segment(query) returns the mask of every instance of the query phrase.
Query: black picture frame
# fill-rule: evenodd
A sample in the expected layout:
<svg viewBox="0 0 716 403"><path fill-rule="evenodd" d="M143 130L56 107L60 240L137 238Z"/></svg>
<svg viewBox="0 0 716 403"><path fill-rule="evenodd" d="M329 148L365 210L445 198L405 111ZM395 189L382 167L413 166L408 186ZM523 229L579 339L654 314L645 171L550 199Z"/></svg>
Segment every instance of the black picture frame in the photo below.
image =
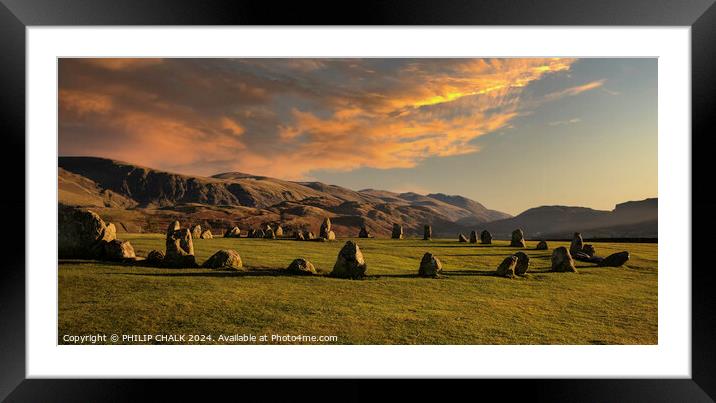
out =
<svg viewBox="0 0 716 403"><path fill-rule="evenodd" d="M205 399L216 392L238 397L250 391L259 392L261 401L275 401L280 396L298 397L305 393L317 400L326 393L330 399L333 392L313 380L289 381L290 385L277 386L274 380L234 380L216 381L158 380L75 380L25 379L25 255L25 242L39 242L34 234L26 234L24 216L33 214L25 206L25 160L25 51L27 26L116 25L498 25L567 26L691 26L692 87L692 234L677 234L673 236L692 236L692 251L704 251L674 270L692 271L692 376L688 379L586 379L472 380L469 385L454 382L434 387L431 382L401 380L380 392L368 387L365 381L337 380L330 386L341 391L340 400L367 400L376 397L402 396L406 401L411 392L427 398L433 394L447 400L457 392L487 397L494 392L503 400L518 397L528 398L532 401L712 401L716 396L716 349L714 281L713 268L706 264L711 240L706 232L714 221L716 200L709 188L712 183L709 160L705 157L714 150L710 116L716 109L716 9L713 0L611 0L593 1L563 0L521 1L512 0L419 2L415 1L305 2L230 1L216 2L165 0L0 0L0 125L4 151L2 184L13 192L0 198L0 209L10 221L0 233L0 244L6 252L0 270L0 400L29 402L141 400L159 387L167 401L171 393L183 400Z"/></svg>

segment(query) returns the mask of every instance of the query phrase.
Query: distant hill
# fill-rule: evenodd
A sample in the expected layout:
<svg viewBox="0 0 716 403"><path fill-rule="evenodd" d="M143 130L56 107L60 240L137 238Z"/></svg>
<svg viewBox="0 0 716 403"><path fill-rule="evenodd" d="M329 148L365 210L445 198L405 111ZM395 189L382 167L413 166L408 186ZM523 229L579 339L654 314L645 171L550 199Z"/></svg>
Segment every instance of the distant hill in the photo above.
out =
<svg viewBox="0 0 716 403"><path fill-rule="evenodd" d="M658 202L656 198L618 204L612 211L566 206L543 206L529 209L515 217L505 213L487 208L477 201L459 195L402 193L371 189L357 191L319 182L296 182L238 172L226 172L207 177L182 175L109 159L92 157L59 157L58 162L59 203L63 204L92 207L104 218L117 224L120 231L142 232L163 232L170 221L177 219L187 224L198 223L220 234L229 226L237 225L242 229L280 223L285 230L310 229L316 232L325 216L331 218L338 236L356 236L361 225L365 225L375 236L389 236L393 223L403 224L407 236L421 236L424 223L432 224L435 236L455 237L459 232L467 234L472 230L489 229L497 238L507 238L514 228L523 228L528 239L569 237L575 230L587 237L657 237Z"/></svg>
<svg viewBox="0 0 716 403"><path fill-rule="evenodd" d="M324 217L330 217L339 236L355 236L362 224L377 236L388 236L394 222L402 224L407 234L421 234L424 223L430 223L436 235L455 236L457 232L469 232L470 226L508 217L506 213L488 209L478 202L460 196L436 195L424 195L373 190L358 191L319 182L295 182L237 172L220 173L209 177L188 176L162 171L114 160L94 157L59 157L59 203L92 207L110 221L117 221L121 229L162 232L171 220L202 223L218 232L234 224L245 229L269 223L281 223L286 230L309 228L316 231Z"/></svg>
<svg viewBox="0 0 716 403"><path fill-rule="evenodd" d="M615 209L610 211L598 210L582 207L554 206L543 206L530 209L514 217L487 223L485 227L498 236L506 237L514 228L522 228L528 238L569 238L575 232L581 232L584 237L657 237L658 203L658 198L650 198L640 201L632 201L616 205Z"/></svg>

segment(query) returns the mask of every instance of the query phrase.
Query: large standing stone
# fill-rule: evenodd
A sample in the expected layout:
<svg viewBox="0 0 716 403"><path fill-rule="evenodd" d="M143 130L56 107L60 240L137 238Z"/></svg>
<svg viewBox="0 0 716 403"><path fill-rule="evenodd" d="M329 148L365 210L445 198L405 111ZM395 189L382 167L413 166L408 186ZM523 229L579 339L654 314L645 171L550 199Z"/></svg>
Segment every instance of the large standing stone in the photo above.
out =
<svg viewBox="0 0 716 403"><path fill-rule="evenodd" d="M107 260L120 261L130 259L135 259L136 257L134 249L129 241L123 241L115 239L104 244L104 256Z"/></svg>
<svg viewBox="0 0 716 403"><path fill-rule="evenodd" d="M331 222L329 217L326 217L320 227L319 233L319 237L327 239L331 230Z"/></svg>
<svg viewBox="0 0 716 403"><path fill-rule="evenodd" d="M471 230L469 241L471 243L477 243L477 234L475 230L473 230L472 232Z"/></svg>
<svg viewBox="0 0 716 403"><path fill-rule="evenodd" d="M624 251L612 254L601 260L598 265L602 267L619 267L625 264L629 260L630 256L629 251Z"/></svg>
<svg viewBox="0 0 716 403"><path fill-rule="evenodd" d="M512 232L510 246L515 247L525 247L524 235L522 230L521 229L517 229Z"/></svg>
<svg viewBox="0 0 716 403"><path fill-rule="evenodd" d="M440 260L431 253L427 252L429 253L425 253L420 263L418 275L422 277L435 277L439 275L442 271L442 264Z"/></svg>
<svg viewBox="0 0 716 403"><path fill-rule="evenodd" d="M370 232L369 232L365 226L361 226L358 236L360 238L370 238L371 236Z"/></svg>
<svg viewBox="0 0 716 403"><path fill-rule="evenodd" d="M281 226L282 225L277 225L276 229L274 232L276 237L278 238L283 237L284 232Z"/></svg>
<svg viewBox="0 0 716 403"><path fill-rule="evenodd" d="M393 225L391 237L393 239L403 239L403 229L402 225L395 223Z"/></svg>
<svg viewBox="0 0 716 403"><path fill-rule="evenodd" d="M201 238L202 229L201 225L197 224L191 227L191 231L193 239L197 239Z"/></svg>
<svg viewBox="0 0 716 403"><path fill-rule="evenodd" d="M213 235L210 230L207 229L202 232L200 236L201 239L213 239Z"/></svg>
<svg viewBox="0 0 716 403"><path fill-rule="evenodd" d="M243 266L241 258L237 251L229 249L224 249L218 251L206 260L202 266L207 268L235 270L243 270Z"/></svg>
<svg viewBox="0 0 716 403"><path fill-rule="evenodd" d="M467 243L468 241L468 240L461 232L458 237L458 241L462 243Z"/></svg>
<svg viewBox="0 0 716 403"><path fill-rule="evenodd" d="M561 246L553 250L551 261L551 265L552 271L559 272L577 272L571 255L566 247Z"/></svg>
<svg viewBox="0 0 716 403"><path fill-rule="evenodd" d="M287 268L287 272L295 274L312 275L316 275L317 272L313 264L309 261L305 259L300 258L292 261L290 265Z"/></svg>
<svg viewBox="0 0 716 403"><path fill-rule="evenodd" d="M518 252L513 255L518 259L515 266L514 271L516 275L524 275L529 269L529 256L523 252Z"/></svg>
<svg viewBox="0 0 716 403"><path fill-rule="evenodd" d="M583 248L583 240L581 234L577 232L575 232L572 239L569 250L570 254L574 254L578 252L581 252Z"/></svg>
<svg viewBox="0 0 716 403"><path fill-rule="evenodd" d="M181 229L178 221L175 221L168 226L166 241L166 249L164 261L164 265L170 267L196 267L191 231L188 229Z"/></svg>
<svg viewBox="0 0 716 403"><path fill-rule="evenodd" d="M536 249L537 250L546 250L548 249L548 245L546 241L542 240L537 244Z"/></svg>
<svg viewBox="0 0 716 403"><path fill-rule="evenodd" d="M89 210L65 206L60 206L58 210L58 254L59 258L97 258L103 251L104 243L114 240L116 237L116 230L113 231L114 226L108 229L103 220L95 213Z"/></svg>
<svg viewBox="0 0 716 403"><path fill-rule="evenodd" d="M486 230L483 230L481 233L480 237L481 241L481 244L491 244L492 240L492 236L490 232Z"/></svg>
<svg viewBox="0 0 716 403"><path fill-rule="evenodd" d="M513 256L507 256L498 267L495 274L498 276L507 277L514 277L515 273L515 268L517 261L517 257Z"/></svg>
<svg viewBox="0 0 716 403"><path fill-rule="evenodd" d="M367 266L362 253L358 245L352 241L347 241L339 253L331 275L340 278L359 278L364 276L367 269Z"/></svg>
<svg viewBox="0 0 716 403"><path fill-rule="evenodd" d="M423 240L431 240L432 238L432 229L431 225L424 225L424 235Z"/></svg>

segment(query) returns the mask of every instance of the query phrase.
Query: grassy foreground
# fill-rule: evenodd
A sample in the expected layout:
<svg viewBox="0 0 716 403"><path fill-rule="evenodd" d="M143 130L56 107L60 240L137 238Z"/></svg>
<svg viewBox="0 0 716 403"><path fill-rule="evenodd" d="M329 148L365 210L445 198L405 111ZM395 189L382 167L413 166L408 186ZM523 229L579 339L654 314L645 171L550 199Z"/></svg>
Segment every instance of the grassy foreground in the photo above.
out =
<svg viewBox="0 0 716 403"><path fill-rule="evenodd" d="M551 249L568 243L550 242L550 251L534 251L535 242L527 242L531 270L525 278L508 279L491 276L503 258L517 251L502 240L491 246L459 243L455 240L412 240L358 239L371 274L365 280L280 275L275 269L285 268L295 258L304 257L325 273L329 272L345 239L327 243L278 240L219 238L193 241L199 264L216 251L225 248L237 249L250 272L240 273L199 269L161 269L91 261L61 261L59 265L59 343L64 345L63 335L109 334L188 334L212 335L212 343L231 344L217 339L223 334L338 336L331 344L657 344L657 244L625 244L593 243L600 256L629 249L632 259L622 268L600 268L576 261L579 274L549 272ZM143 256L151 249L164 250L164 236L151 234L122 234L121 238L131 241L138 255ZM444 278L430 279L416 277L421 256L428 250L442 260Z"/></svg>

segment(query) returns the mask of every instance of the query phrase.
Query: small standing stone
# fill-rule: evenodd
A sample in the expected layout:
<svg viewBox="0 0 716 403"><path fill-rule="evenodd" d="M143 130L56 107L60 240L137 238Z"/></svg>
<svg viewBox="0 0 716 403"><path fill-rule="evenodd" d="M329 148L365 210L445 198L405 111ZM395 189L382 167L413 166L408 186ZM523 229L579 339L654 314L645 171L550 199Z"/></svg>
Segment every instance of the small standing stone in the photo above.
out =
<svg viewBox="0 0 716 403"><path fill-rule="evenodd" d="M603 259L598 265L602 267L619 267L625 264L629 260L630 256L629 251L621 251L623 252L618 252L610 255Z"/></svg>
<svg viewBox="0 0 716 403"><path fill-rule="evenodd" d="M528 255L523 252L517 252L514 256L518 259L515 266L514 271L516 275L524 275L528 271L529 267L529 259Z"/></svg>
<svg viewBox="0 0 716 403"><path fill-rule="evenodd" d="M583 240L581 235L579 232L575 232L572 239L569 250L570 254L574 254L578 252L581 252L583 248Z"/></svg>
<svg viewBox="0 0 716 403"><path fill-rule="evenodd" d="M468 240L461 232L458 237L458 241L462 243L467 243L468 241Z"/></svg>
<svg viewBox="0 0 716 403"><path fill-rule="evenodd" d="M331 230L331 222L329 217L326 217L320 227L319 236L319 237L328 239L329 235L329 233Z"/></svg>
<svg viewBox="0 0 716 403"><path fill-rule="evenodd" d="M359 234L359 238L370 238L371 236L370 232L369 232L365 226L361 226L360 229Z"/></svg>
<svg viewBox="0 0 716 403"><path fill-rule="evenodd" d="M537 250L546 250L548 249L548 245L546 241L542 240L537 244L536 249Z"/></svg>
<svg viewBox="0 0 716 403"><path fill-rule="evenodd" d="M566 247L561 246L553 250L551 261L551 265L552 271L559 272L577 272L571 255Z"/></svg>
<svg viewBox="0 0 716 403"><path fill-rule="evenodd" d="M524 235L522 230L521 229L517 229L512 232L512 233L510 246L515 247L520 247L524 248L525 246Z"/></svg>
<svg viewBox="0 0 716 403"><path fill-rule="evenodd" d="M213 239L213 236L210 230L207 229L202 232L200 236L201 239Z"/></svg>
<svg viewBox="0 0 716 403"><path fill-rule="evenodd" d="M300 258L292 261L290 265L287 267L287 271L294 274L312 275L316 275L317 272L313 264L309 261L305 259Z"/></svg>
<svg viewBox="0 0 716 403"><path fill-rule="evenodd" d="M241 258L237 251L229 249L226 249L218 251L203 263L202 267L217 269L243 270L243 266Z"/></svg>
<svg viewBox="0 0 716 403"><path fill-rule="evenodd" d="M276 238L280 238L283 237L284 232L281 226L282 225L277 225L277 226L274 232Z"/></svg>
<svg viewBox="0 0 716 403"><path fill-rule="evenodd" d="M515 271L515 267L518 259L514 256L507 256L503 261L498 267L496 271L496 276L509 277L514 277Z"/></svg>
<svg viewBox="0 0 716 403"><path fill-rule="evenodd" d="M583 252L589 256L592 257L596 254L596 251L593 245L589 244L585 244L582 249L582 253Z"/></svg>
<svg viewBox="0 0 716 403"><path fill-rule="evenodd" d="M393 227L391 237L393 239L403 239L403 229L402 225L395 223L397 224L393 224Z"/></svg>
<svg viewBox="0 0 716 403"><path fill-rule="evenodd" d="M198 239L201 237L202 229L201 225L197 224L191 227L191 231L193 239Z"/></svg>
<svg viewBox="0 0 716 403"><path fill-rule="evenodd" d="M424 225L424 235L423 240L431 240L432 238L432 229L431 225Z"/></svg>
<svg viewBox="0 0 716 403"><path fill-rule="evenodd" d="M442 264L439 259L429 252L424 254L419 267L418 275L422 277L435 277L439 275L442 271Z"/></svg>

